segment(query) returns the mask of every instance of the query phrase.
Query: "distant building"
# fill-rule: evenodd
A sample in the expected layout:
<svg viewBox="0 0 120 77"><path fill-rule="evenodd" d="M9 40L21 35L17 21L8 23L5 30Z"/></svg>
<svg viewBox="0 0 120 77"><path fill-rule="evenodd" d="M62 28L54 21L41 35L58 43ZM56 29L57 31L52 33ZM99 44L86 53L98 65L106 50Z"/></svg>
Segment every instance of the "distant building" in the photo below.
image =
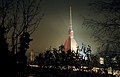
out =
<svg viewBox="0 0 120 77"><path fill-rule="evenodd" d="M29 63L32 64L34 62L35 56L33 49L29 52Z"/></svg>
<svg viewBox="0 0 120 77"><path fill-rule="evenodd" d="M77 43L74 38L74 33L72 27L72 14L71 5L70 7L70 22L68 34L68 37L65 42L64 47L64 51L67 52L68 50L72 50L76 52L77 51L77 47L78 47Z"/></svg>
<svg viewBox="0 0 120 77"><path fill-rule="evenodd" d="M102 64L104 64L104 58L102 57L99 58L99 63Z"/></svg>

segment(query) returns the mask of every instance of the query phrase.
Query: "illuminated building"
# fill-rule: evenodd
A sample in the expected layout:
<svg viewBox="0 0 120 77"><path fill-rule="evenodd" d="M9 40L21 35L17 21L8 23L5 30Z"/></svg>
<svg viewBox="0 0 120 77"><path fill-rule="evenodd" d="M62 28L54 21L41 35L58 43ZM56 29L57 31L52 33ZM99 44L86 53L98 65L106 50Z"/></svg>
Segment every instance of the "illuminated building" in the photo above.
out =
<svg viewBox="0 0 120 77"><path fill-rule="evenodd" d="M100 60L100 64L104 64L104 58L100 57L99 62Z"/></svg>
<svg viewBox="0 0 120 77"><path fill-rule="evenodd" d="M65 52L69 50L72 50L76 52L77 50L78 45L77 44L74 38L74 33L72 27L72 16L71 5L70 7L70 22L68 34L68 37L65 42L64 49Z"/></svg>
<svg viewBox="0 0 120 77"><path fill-rule="evenodd" d="M35 55L33 49L32 49L29 54L29 62L30 64L34 62Z"/></svg>

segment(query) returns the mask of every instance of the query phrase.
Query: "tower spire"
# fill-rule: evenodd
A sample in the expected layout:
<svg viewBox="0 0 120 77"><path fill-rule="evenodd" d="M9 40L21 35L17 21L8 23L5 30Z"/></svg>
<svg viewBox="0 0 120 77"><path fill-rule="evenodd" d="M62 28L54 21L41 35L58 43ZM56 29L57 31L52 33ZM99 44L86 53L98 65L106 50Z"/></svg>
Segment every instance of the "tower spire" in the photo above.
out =
<svg viewBox="0 0 120 77"><path fill-rule="evenodd" d="M71 0L69 0L69 35L72 31L73 33L72 24L72 5ZM72 36L73 38L73 35Z"/></svg>
<svg viewBox="0 0 120 77"><path fill-rule="evenodd" d="M72 26L72 9L70 4L69 11L69 25L68 38L66 39L64 47L64 51L73 50L76 52L77 50L77 43L74 38Z"/></svg>
<svg viewBox="0 0 120 77"><path fill-rule="evenodd" d="M69 15L70 19L69 24L70 22L69 27L69 35L72 39L73 38L73 34L72 23L72 10L70 5L70 14L69 12L70 17Z"/></svg>
<svg viewBox="0 0 120 77"><path fill-rule="evenodd" d="M70 27L72 27L72 14L71 5L70 8Z"/></svg>

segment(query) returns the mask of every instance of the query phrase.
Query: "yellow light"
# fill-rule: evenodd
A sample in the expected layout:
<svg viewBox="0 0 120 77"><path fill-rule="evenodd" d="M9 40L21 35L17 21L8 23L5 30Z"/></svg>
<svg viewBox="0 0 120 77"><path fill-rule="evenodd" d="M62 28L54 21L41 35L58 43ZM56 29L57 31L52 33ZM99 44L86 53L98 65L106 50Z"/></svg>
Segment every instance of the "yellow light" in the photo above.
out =
<svg viewBox="0 0 120 77"><path fill-rule="evenodd" d="M104 58L100 57L99 62L100 60L100 64L104 64Z"/></svg>

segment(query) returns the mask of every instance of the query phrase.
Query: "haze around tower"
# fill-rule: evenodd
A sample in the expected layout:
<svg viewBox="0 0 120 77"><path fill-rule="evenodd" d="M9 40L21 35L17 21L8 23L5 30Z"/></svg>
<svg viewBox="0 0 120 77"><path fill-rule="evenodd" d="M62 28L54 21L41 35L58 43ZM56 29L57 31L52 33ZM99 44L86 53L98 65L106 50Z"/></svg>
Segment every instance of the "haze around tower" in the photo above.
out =
<svg viewBox="0 0 120 77"><path fill-rule="evenodd" d="M69 20L70 18L69 24L70 22L69 26L68 37L65 42L64 48L65 50L63 51L67 52L69 50L73 50L75 53L77 50L78 45L75 39L74 38L74 32L72 28L72 13L71 4L70 6L70 15Z"/></svg>
<svg viewBox="0 0 120 77"><path fill-rule="evenodd" d="M42 52L43 52L51 46L52 48L56 48L65 42L66 38L67 36L68 38L69 15L69 8L68 1L66 0L43 0L41 9L45 12L45 15L41 21L38 28L36 30L32 35L31 38L33 38L33 40L30 44L30 48L29 50L30 52L33 48L33 51L37 53ZM91 46L94 54L97 50L97 46L98 47L96 43L95 43L93 38L91 38L91 30L86 30L82 25L84 19L81 17L84 16L89 17L89 8L88 3L92 0L71 0L73 12L72 15L73 15L72 18L73 23L71 24L75 27L73 29L75 38L79 46L81 46L82 43L84 43Z"/></svg>

